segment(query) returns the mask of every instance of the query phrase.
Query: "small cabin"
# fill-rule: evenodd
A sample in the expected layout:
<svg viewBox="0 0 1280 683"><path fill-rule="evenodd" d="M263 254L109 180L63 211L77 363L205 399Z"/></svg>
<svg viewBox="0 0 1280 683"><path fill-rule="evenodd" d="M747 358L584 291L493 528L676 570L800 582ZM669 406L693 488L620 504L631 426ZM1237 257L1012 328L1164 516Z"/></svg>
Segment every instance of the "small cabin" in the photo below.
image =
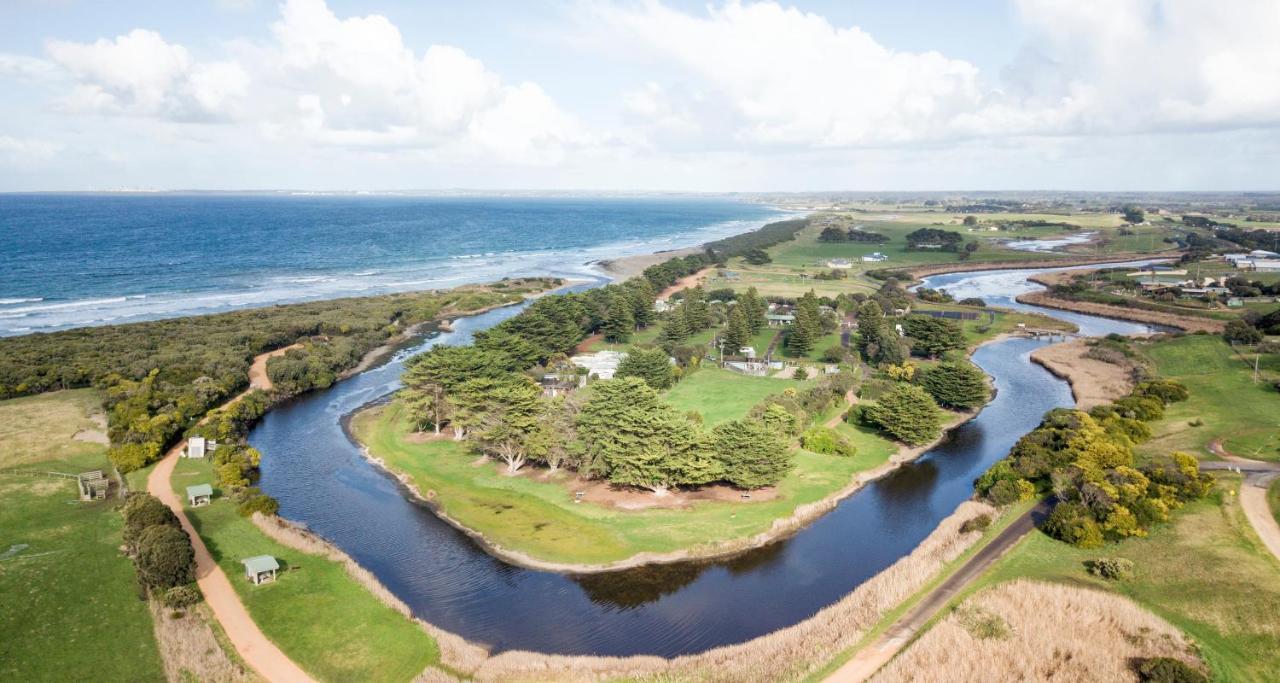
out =
<svg viewBox="0 0 1280 683"><path fill-rule="evenodd" d="M268 555L260 555L242 560L247 579L256 585L272 582L276 579L280 566L275 557Z"/></svg>
<svg viewBox="0 0 1280 683"><path fill-rule="evenodd" d="M766 319L769 326L779 326L791 324L795 322L795 316L790 314L767 314Z"/></svg>
<svg viewBox="0 0 1280 683"><path fill-rule="evenodd" d="M190 458L204 458L207 453L207 443L205 437L193 436L188 439L186 447L183 453L183 457Z"/></svg>
<svg viewBox="0 0 1280 683"><path fill-rule="evenodd" d="M200 484L186 487L186 491L188 503L191 507L197 507L209 504L212 498L213 490L211 484Z"/></svg>

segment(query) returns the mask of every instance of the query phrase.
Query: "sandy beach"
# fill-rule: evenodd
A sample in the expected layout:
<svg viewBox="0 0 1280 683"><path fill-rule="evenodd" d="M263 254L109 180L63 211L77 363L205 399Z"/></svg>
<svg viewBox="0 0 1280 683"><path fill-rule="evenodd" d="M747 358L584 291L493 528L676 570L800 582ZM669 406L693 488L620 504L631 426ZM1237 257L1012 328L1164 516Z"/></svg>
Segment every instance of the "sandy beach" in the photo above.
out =
<svg viewBox="0 0 1280 683"><path fill-rule="evenodd" d="M608 275L620 281L626 280L639 275L647 268L674 258L702 252L702 246L696 246L679 249L660 251L652 253L621 257L615 259L596 262L597 266Z"/></svg>

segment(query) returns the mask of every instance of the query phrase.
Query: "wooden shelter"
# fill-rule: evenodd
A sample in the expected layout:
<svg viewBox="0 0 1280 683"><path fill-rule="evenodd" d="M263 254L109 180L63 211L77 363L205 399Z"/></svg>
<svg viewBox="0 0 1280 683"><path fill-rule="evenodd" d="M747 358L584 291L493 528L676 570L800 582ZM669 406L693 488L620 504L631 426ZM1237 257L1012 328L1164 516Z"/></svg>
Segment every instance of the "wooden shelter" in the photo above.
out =
<svg viewBox="0 0 1280 683"><path fill-rule="evenodd" d="M96 470L82 473L77 476L77 481L80 500L84 501L105 499L109 488L109 482L104 476L102 470Z"/></svg>
<svg viewBox="0 0 1280 683"><path fill-rule="evenodd" d="M200 484L186 487L186 491L188 502L191 507L197 507L209 504L213 494L213 490L211 484Z"/></svg>
<svg viewBox="0 0 1280 683"><path fill-rule="evenodd" d="M280 568L278 561L271 555L260 555L242 560L246 574L246 578L256 585L274 581Z"/></svg>

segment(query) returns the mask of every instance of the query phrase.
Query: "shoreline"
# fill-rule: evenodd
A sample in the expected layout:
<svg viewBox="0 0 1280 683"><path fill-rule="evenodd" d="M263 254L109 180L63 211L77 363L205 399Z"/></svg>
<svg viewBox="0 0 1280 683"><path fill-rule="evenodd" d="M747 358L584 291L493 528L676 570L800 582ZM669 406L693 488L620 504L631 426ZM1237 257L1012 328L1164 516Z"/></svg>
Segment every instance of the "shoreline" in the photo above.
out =
<svg viewBox="0 0 1280 683"><path fill-rule="evenodd" d="M1196 318L1168 313L1123 307L1097 303L1075 301L1054 297L1046 290L1024 293L1015 297L1016 301L1024 304L1143 324L1170 327L1188 333L1206 332L1211 333L1221 332L1226 322L1205 318Z"/></svg>
<svg viewBox="0 0 1280 683"><path fill-rule="evenodd" d="M893 269L893 272L905 274L916 280L929 276L965 272L978 272L1000 270L1029 270L1051 268L1070 268L1128 262L1139 260L1161 261L1176 258L1176 253L1168 256L1139 254L1129 254L1121 256L1097 257L1085 257L1004 262L978 262L972 263L958 262Z"/></svg>
<svg viewBox="0 0 1280 683"><path fill-rule="evenodd" d="M1088 348L1084 339L1072 339L1035 349L1030 356L1031 361L1069 384L1078 410L1087 411L1095 406L1105 404L1129 394L1134 385L1132 378L1132 366L1121 366L1083 357L1083 352Z"/></svg>
<svg viewBox="0 0 1280 683"><path fill-rule="evenodd" d="M847 484L817 500L797 506L790 515L774 519L769 528L750 536L724 540L664 553L641 552L622 559L604 563L587 564L558 562L536 558L521 551L509 549L495 543L479 531L463 524L443 511L434 496L424 495L408 474L394 469L381 458L371 453L367 445L358 438L350 426L358 414L383 407L384 403L374 401L342 417L342 428L367 461L400 484L412 502L426 507L435 516L466 535L488 554L502 561L528 569L574 575L598 574L656 565L726 559L767 546L802 531L867 485L889 475L905 464L914 462L948 438L952 432L977 417L995 397L994 386L988 400L981 408L964 412L946 411L950 418L941 427L941 435L926 444L911 446L899 443L898 450L880 465L854 474ZM1007 341L1012 335L1001 334L974 347L969 354L986 345Z"/></svg>

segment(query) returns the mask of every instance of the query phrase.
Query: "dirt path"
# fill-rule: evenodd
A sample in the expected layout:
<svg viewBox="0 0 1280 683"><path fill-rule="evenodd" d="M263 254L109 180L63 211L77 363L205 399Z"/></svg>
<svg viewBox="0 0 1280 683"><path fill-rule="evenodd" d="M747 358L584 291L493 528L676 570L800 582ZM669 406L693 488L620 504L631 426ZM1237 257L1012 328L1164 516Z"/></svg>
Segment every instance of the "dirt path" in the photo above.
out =
<svg viewBox="0 0 1280 683"><path fill-rule="evenodd" d="M686 276L661 292L657 298L661 300L666 300L675 293L684 289L696 286L710 274L716 267L710 266L690 275Z"/></svg>
<svg viewBox="0 0 1280 683"><path fill-rule="evenodd" d="M1239 496L1240 503L1245 515L1265 545L1276 558L1280 561L1280 525L1271 512L1267 499L1267 489L1273 480L1280 477L1280 473L1255 473L1247 474L1243 482Z"/></svg>
<svg viewBox="0 0 1280 683"><path fill-rule="evenodd" d="M828 677L826 681L838 683L860 683L869 679L903 649L926 623L953 598L1035 528L1038 519L1047 514L1051 508L1048 502L1043 501L1019 517L942 583L931 591L875 641L860 650L847 662Z"/></svg>
<svg viewBox="0 0 1280 683"><path fill-rule="evenodd" d="M841 411L828 420L824 425L827 429L835 429L842 422L845 412ZM852 407L857 404L858 400L854 390L850 389L845 396L845 400L848 407Z"/></svg>
<svg viewBox="0 0 1280 683"><path fill-rule="evenodd" d="M181 443L172 448L155 467L147 481L147 491L172 509L190 538L195 552L197 581L205 600L244 662L268 681L313 681L310 677L265 636L248 613L226 575L213 559L208 549L185 513L182 502L172 488L170 480L183 446ZM254 357L250 372L251 389L271 389L271 383L265 372L266 361L270 357L284 353L297 344ZM240 400L241 394L227 403Z"/></svg>
<svg viewBox="0 0 1280 683"><path fill-rule="evenodd" d="M301 343L294 344L256 356L249 370L249 380L251 389L257 389L269 391L274 387L267 373L266 367L269 359L286 354L290 350L303 347Z"/></svg>

